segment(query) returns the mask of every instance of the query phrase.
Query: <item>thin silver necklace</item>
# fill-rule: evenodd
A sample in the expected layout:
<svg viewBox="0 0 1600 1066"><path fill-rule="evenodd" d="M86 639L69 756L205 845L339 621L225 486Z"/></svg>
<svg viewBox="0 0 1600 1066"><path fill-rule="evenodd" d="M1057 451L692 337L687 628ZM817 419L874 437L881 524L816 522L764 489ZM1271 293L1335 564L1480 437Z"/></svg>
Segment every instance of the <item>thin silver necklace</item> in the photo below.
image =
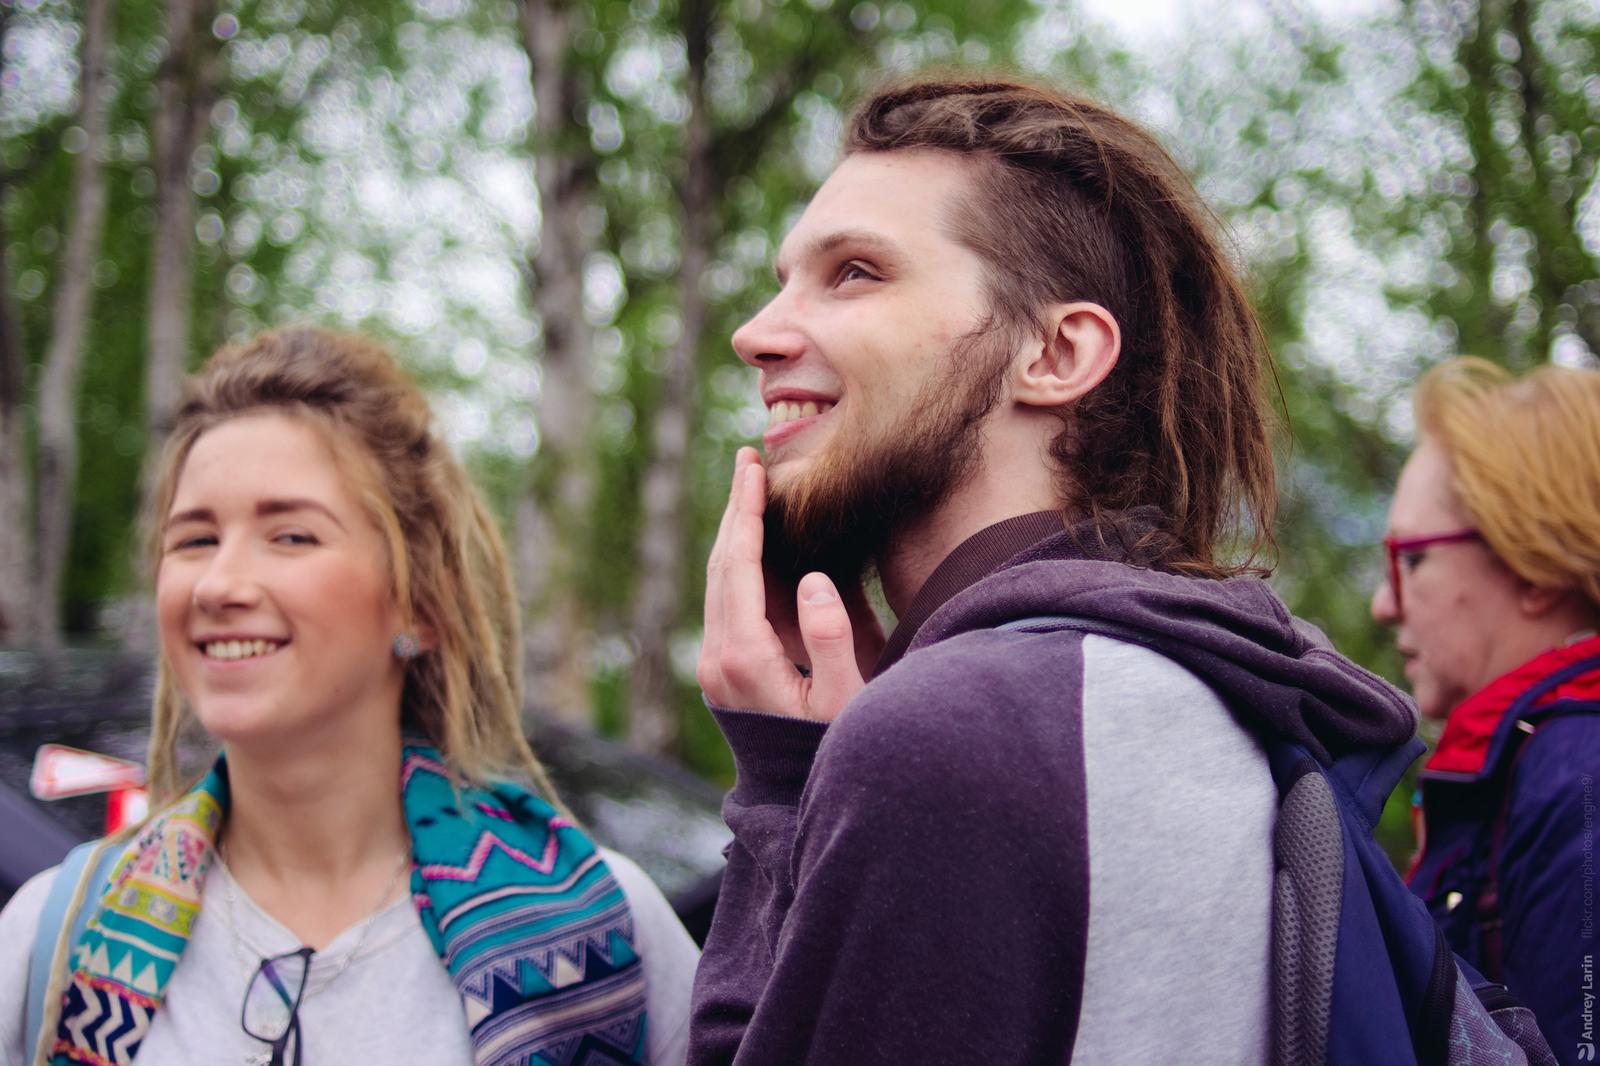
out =
<svg viewBox="0 0 1600 1066"><path fill-rule="evenodd" d="M363 920L353 946L342 957L333 973L313 987L310 983L311 975L308 968L302 1002L324 991L346 970L360 952L375 921L386 905L411 854L409 847L398 854L393 871L371 910ZM246 949L262 960L271 954L245 941L238 930L236 916L237 899L236 890L237 882L228 864L220 843L216 852L219 863L227 876L223 886L227 904L225 913L234 952L244 972L247 984L253 978L256 968L250 964Z"/></svg>

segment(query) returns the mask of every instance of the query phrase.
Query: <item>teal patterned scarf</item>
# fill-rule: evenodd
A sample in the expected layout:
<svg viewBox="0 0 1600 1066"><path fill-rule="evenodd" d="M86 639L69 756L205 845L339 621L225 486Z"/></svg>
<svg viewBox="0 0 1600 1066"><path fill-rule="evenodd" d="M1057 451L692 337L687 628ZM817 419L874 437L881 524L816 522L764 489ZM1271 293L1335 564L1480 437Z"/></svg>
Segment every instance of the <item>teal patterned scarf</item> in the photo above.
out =
<svg viewBox="0 0 1600 1066"><path fill-rule="evenodd" d="M413 846L412 893L425 930L460 993L478 1066L568 1066L591 1063L645 1063L645 980L626 898L592 842L545 801L512 784L471 787L454 778L435 750L419 744L405 746L400 785ZM52 1052L51 1065L126 1066L134 1061L199 914L203 884L230 801L225 762L221 759L204 780L142 831L122 852L100 906L78 943Z"/></svg>

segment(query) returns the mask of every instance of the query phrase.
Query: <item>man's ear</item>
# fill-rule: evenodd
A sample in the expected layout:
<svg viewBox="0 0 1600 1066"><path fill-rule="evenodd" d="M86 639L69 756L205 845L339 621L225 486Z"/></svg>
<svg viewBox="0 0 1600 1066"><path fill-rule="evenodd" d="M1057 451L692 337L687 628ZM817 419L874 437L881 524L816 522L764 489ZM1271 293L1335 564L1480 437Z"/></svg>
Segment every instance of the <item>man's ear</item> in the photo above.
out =
<svg viewBox="0 0 1600 1066"><path fill-rule="evenodd" d="M1054 408L1071 404L1099 385L1115 366L1120 353L1120 327L1109 311L1096 303L1078 302L1051 306L1044 323L1048 331L1042 340L1030 340L1027 348L1016 364L1011 399L1032 406Z"/></svg>

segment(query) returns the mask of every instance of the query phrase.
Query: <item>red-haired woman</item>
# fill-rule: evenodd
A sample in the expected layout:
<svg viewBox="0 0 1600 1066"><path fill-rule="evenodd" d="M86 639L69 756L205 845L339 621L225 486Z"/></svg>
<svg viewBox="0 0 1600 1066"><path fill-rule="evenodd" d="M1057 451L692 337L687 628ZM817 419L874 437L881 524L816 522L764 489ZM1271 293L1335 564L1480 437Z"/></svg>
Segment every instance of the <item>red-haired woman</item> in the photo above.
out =
<svg viewBox="0 0 1600 1066"><path fill-rule="evenodd" d="M1415 404L1421 437L1399 480L1390 516L1389 577L1373 596L1373 617L1393 626L1422 715L1445 722L1440 742L1421 774L1422 849L1410 880L1464 958L1519 996L1536 1014L1553 1050L1563 1062L1589 1061L1595 1049L1581 1022L1585 992L1593 993L1593 861L1595 780L1600 774L1600 412L1600 373L1545 365L1520 380L1482 359L1461 358L1431 369L1419 383Z"/></svg>

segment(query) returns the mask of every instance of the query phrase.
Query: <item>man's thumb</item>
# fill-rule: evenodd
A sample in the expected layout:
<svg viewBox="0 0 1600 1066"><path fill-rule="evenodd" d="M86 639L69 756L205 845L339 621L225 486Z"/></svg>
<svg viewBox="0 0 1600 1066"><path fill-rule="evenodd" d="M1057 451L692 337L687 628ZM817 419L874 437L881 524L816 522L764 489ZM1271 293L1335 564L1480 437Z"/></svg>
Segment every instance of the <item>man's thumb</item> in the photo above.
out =
<svg viewBox="0 0 1600 1066"><path fill-rule="evenodd" d="M829 722L864 683L856 660L853 635L849 615L833 583L824 574L813 572L802 577L797 590L797 604L800 633L811 663L811 682L807 705L807 717Z"/></svg>

